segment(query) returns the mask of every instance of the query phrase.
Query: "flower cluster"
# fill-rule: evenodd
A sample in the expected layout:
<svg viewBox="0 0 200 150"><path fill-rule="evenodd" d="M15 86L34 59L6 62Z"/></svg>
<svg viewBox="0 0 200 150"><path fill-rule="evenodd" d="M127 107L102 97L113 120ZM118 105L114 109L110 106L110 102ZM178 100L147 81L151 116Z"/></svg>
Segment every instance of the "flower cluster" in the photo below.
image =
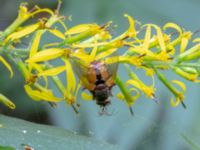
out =
<svg viewBox="0 0 200 150"><path fill-rule="evenodd" d="M39 101L43 100L48 102L52 105L63 100L77 112L77 95L84 79L77 78L74 69L76 69L71 60L78 59L81 66L87 66L97 60L103 60L108 64L118 64L124 67L129 78L127 81L122 80L119 74L116 75L115 82L121 92L116 95L117 98L126 102L130 108L143 93L147 98L155 100L155 86L154 79L157 75L158 78L175 97L170 100L172 107L181 104L185 107L183 102L186 89L184 83L178 80L173 80L166 78L163 71L171 70L185 79L194 82L199 82L198 78L200 74L200 38L193 39L193 33L186 31L174 23L168 23L161 27L154 24L148 24L142 25L137 23L132 17L127 14L124 15L129 24L128 29L121 34L113 37L112 32L114 26L112 22L108 22L102 25L94 24L80 24L69 28L64 21L71 18L59 14L60 3L57 9L53 11L47 8L40 8L36 6L29 11L26 4L21 4L17 18L13 23L0 33L0 60L10 72L10 77L14 74L10 65L6 60L7 58L16 65L24 77L25 81L24 89L29 96L34 100ZM140 77L136 74L136 70L143 70L152 81L151 85L144 83ZM0 101L4 103L14 110L15 105L7 98L2 94L0 94ZM24 25L25 22L34 18L38 13L45 13L47 17L40 18L33 23ZM45 36L52 36L55 42L46 43L42 42ZM49 82L53 82L56 88L60 91L60 95L55 95L54 87L49 86ZM92 99L91 95L88 95L85 91L81 91L83 99ZM29 46L24 48L20 44L24 39L29 40ZM112 55L117 52L119 55Z"/></svg>

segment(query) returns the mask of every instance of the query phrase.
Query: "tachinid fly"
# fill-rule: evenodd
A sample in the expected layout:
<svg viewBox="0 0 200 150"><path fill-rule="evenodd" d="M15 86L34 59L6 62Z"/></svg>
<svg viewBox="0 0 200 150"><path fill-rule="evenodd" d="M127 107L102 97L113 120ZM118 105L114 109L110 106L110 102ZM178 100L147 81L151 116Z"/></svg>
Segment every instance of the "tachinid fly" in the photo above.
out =
<svg viewBox="0 0 200 150"><path fill-rule="evenodd" d="M73 69L77 75L79 77L84 88L85 89L89 90L92 95L94 100L95 100L97 105L99 105L102 109L100 113L102 114L106 114L107 113L105 110L106 106L108 106L111 102L109 98L112 94L111 92L112 88L115 84L115 82L114 82L118 67L117 61L115 60L114 59L118 59L117 55L109 59L113 59L114 63L106 64L106 61L102 60L97 60L93 61L87 66L81 65L85 63L81 63L79 62L84 60L74 59L72 61Z"/></svg>

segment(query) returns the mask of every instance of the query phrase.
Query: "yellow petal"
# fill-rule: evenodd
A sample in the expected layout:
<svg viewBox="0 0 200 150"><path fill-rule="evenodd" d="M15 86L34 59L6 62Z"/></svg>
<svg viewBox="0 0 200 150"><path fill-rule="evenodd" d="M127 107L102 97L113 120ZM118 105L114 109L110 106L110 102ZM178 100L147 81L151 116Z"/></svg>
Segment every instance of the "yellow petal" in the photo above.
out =
<svg viewBox="0 0 200 150"><path fill-rule="evenodd" d="M103 46L109 44L108 42L97 42L99 43L94 43L80 44L73 44L72 47L75 48L90 48L99 46Z"/></svg>
<svg viewBox="0 0 200 150"><path fill-rule="evenodd" d="M100 60L107 57L115 52L116 52L117 49L115 48L113 49L109 49L98 54L97 55L95 59L98 60Z"/></svg>
<svg viewBox="0 0 200 150"><path fill-rule="evenodd" d="M173 80L171 81L181 87L184 92L186 91L186 87L184 83L180 81L176 80Z"/></svg>
<svg viewBox="0 0 200 150"><path fill-rule="evenodd" d="M52 91L44 88L39 90L35 89L37 90L32 89L29 85L25 85L24 87L27 94L33 99L37 101L42 100L48 101L51 102L61 102L59 101L63 100L63 98L59 98L54 96Z"/></svg>
<svg viewBox="0 0 200 150"><path fill-rule="evenodd" d="M200 38L195 38L192 42L196 43L194 42L200 42Z"/></svg>
<svg viewBox="0 0 200 150"><path fill-rule="evenodd" d="M156 28L158 40L159 43L162 51L166 51L166 48L164 39L163 34L160 28L161 27L156 26Z"/></svg>
<svg viewBox="0 0 200 150"><path fill-rule="evenodd" d="M40 42L41 37L43 33L43 31L41 30L39 31L37 31L33 39L30 50L29 56L30 58L34 55L35 55L38 50L38 49Z"/></svg>
<svg viewBox="0 0 200 150"><path fill-rule="evenodd" d="M105 58L105 60L104 60L106 64L114 64L118 63L119 57L117 56L113 56L111 57Z"/></svg>
<svg viewBox="0 0 200 150"><path fill-rule="evenodd" d="M129 22L129 28L127 32L129 37L135 37L136 33L135 26L135 22L133 18L127 14L126 14L123 16L127 17L127 18Z"/></svg>
<svg viewBox="0 0 200 150"><path fill-rule="evenodd" d="M39 31L37 31L33 39L30 50L28 51L30 51L29 56L30 59L33 55L35 55L38 50L38 49L40 42L41 37L43 33L43 31L41 30ZM29 72L31 72L32 68L32 63L30 63L29 66L28 70L29 68Z"/></svg>
<svg viewBox="0 0 200 150"><path fill-rule="evenodd" d="M97 52L97 46L94 46L94 47L91 52L90 56L92 60L94 60ZM95 43L96 43L96 42L95 41Z"/></svg>
<svg viewBox="0 0 200 150"><path fill-rule="evenodd" d="M34 64L32 64L34 69L38 71L37 72L41 73L41 71L42 73L44 69L44 65L42 64L32 63Z"/></svg>
<svg viewBox="0 0 200 150"><path fill-rule="evenodd" d="M0 63L1 61L10 72L10 78L12 78L14 73L13 72L13 71L9 63L1 56L0 57Z"/></svg>
<svg viewBox="0 0 200 150"><path fill-rule="evenodd" d="M165 30L169 28L170 28L174 29L180 33L182 33L182 30L177 24L173 23L170 22L170 23L165 24L163 28Z"/></svg>
<svg viewBox="0 0 200 150"><path fill-rule="evenodd" d="M154 75L155 73L153 69L151 68L144 68L144 69L146 72L146 76L151 76L154 82Z"/></svg>
<svg viewBox="0 0 200 150"><path fill-rule="evenodd" d="M57 37L63 40L65 39L65 35L63 33L56 29L49 29L48 31L50 32Z"/></svg>
<svg viewBox="0 0 200 150"><path fill-rule="evenodd" d="M53 47L57 47L60 43L58 42L54 42L52 43L48 43L43 45L43 48Z"/></svg>
<svg viewBox="0 0 200 150"><path fill-rule="evenodd" d="M46 12L52 15L54 15L54 12L47 8L41 9L37 7L37 9L31 12L32 11L28 11L28 9L24 3L23 2L20 6L19 13L18 12L18 17L16 17L20 20L23 20L21 19L25 20L29 18L30 17L42 12Z"/></svg>
<svg viewBox="0 0 200 150"><path fill-rule="evenodd" d="M175 68L172 69L177 73L177 74L186 79L190 81L197 82L198 82L197 78L198 80L198 73L194 74L186 72L178 67Z"/></svg>
<svg viewBox="0 0 200 150"><path fill-rule="evenodd" d="M95 24L81 24L76 26L75 26L69 29L65 32L65 35L71 35L80 33L90 30L90 29L96 27L94 28L99 27Z"/></svg>
<svg viewBox="0 0 200 150"><path fill-rule="evenodd" d="M92 100L93 99L92 95L85 92L83 92L82 91L81 96L84 100Z"/></svg>
<svg viewBox="0 0 200 150"><path fill-rule="evenodd" d="M40 7L39 9L33 12L32 11L30 15L33 16L39 13L44 12L49 13L52 17L54 14L54 13L51 9L45 8L41 9Z"/></svg>
<svg viewBox="0 0 200 150"><path fill-rule="evenodd" d="M76 86L75 98L77 98L78 94L79 91L81 87L81 83L79 81L77 88Z"/></svg>
<svg viewBox="0 0 200 150"><path fill-rule="evenodd" d="M129 93L134 92L134 95L131 94L131 98L129 99L125 99L125 97L122 93L118 93L117 97L121 100L126 100L126 101L128 105L128 106L132 106L135 102L140 96L140 92L136 89L135 88L131 88L129 91Z"/></svg>
<svg viewBox="0 0 200 150"><path fill-rule="evenodd" d="M170 102L171 106L175 107L179 105L180 103L181 102L179 98L178 98L174 101L173 97L172 99L171 97Z"/></svg>
<svg viewBox="0 0 200 150"><path fill-rule="evenodd" d="M128 80L126 83L127 86L129 84L136 87L139 89L142 89L141 85L138 81L132 80Z"/></svg>
<svg viewBox="0 0 200 150"><path fill-rule="evenodd" d="M118 93L117 96L118 99L121 100L125 100L125 98L123 94L122 93Z"/></svg>
<svg viewBox="0 0 200 150"><path fill-rule="evenodd" d="M18 16L18 18L27 18L28 15L29 17L28 9L23 2L22 4L20 4Z"/></svg>
<svg viewBox="0 0 200 150"><path fill-rule="evenodd" d="M133 88L132 89L131 87L130 92L134 92L135 94L136 95L132 96L134 100L136 100L140 97L140 93L137 89Z"/></svg>
<svg viewBox="0 0 200 150"><path fill-rule="evenodd" d="M1 102L11 109L15 109L16 107L14 103L5 96L1 94L0 95L0 102Z"/></svg>
<svg viewBox="0 0 200 150"><path fill-rule="evenodd" d="M72 59L76 59L80 60L79 63L84 66L88 66L93 60L94 59L91 59L90 55L89 55L84 52L75 52L70 55Z"/></svg>
<svg viewBox="0 0 200 150"><path fill-rule="evenodd" d="M182 38L180 46L180 53L183 53L185 50L188 44L188 39L186 38Z"/></svg>
<svg viewBox="0 0 200 150"><path fill-rule="evenodd" d="M144 84L141 80L137 79L138 80L129 80L125 83L128 85L129 84L136 87L137 88L143 92L147 97L152 98L153 98L154 92L154 85L153 87L154 83L153 84L152 86L148 86ZM133 90L135 90L134 87Z"/></svg>
<svg viewBox="0 0 200 150"><path fill-rule="evenodd" d="M146 32L143 45L144 50L147 50L149 47L151 36L151 27L152 26L148 25L147 26Z"/></svg>
<svg viewBox="0 0 200 150"><path fill-rule="evenodd" d="M19 39L27 35L28 35L33 32L40 27L40 23L35 23L37 24L30 25L22 28L22 29L11 34L5 39L5 42L7 42L11 40L12 41L17 40L15 39Z"/></svg>
<svg viewBox="0 0 200 150"><path fill-rule="evenodd" d="M53 67L55 68L45 70L39 73L38 76L55 76L61 73L65 70L66 70L66 67L64 66L61 66L57 67Z"/></svg>
<svg viewBox="0 0 200 150"><path fill-rule="evenodd" d="M67 58L65 61L66 73L67 78L66 76L67 82L67 92L71 94L74 94L76 85L76 81L75 76L73 72L72 67L69 60Z"/></svg>
<svg viewBox="0 0 200 150"><path fill-rule="evenodd" d="M56 58L61 56L66 52L62 49L58 48L48 48L50 49L45 49L37 53L32 57L25 61L28 62L32 62L30 63L35 62L47 61L49 60L56 59Z"/></svg>

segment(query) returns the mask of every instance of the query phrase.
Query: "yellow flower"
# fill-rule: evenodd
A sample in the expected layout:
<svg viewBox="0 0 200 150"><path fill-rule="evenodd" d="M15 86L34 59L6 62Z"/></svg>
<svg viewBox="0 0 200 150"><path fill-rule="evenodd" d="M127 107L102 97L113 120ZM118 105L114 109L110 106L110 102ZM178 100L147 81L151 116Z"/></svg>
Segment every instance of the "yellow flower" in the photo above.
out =
<svg viewBox="0 0 200 150"><path fill-rule="evenodd" d="M55 96L54 95L52 91L53 90L50 90L46 88L39 85L36 86L35 89L28 85L25 85L24 87L27 94L33 99L37 101L44 100L50 102L59 102L63 100L63 98L59 98Z"/></svg>
<svg viewBox="0 0 200 150"><path fill-rule="evenodd" d="M182 92L181 92L174 87L166 78L165 76L157 71L158 70L154 68L154 70L158 77L161 82L162 80L162 82L172 93L174 95L176 99L174 100L172 97L170 101L171 105L175 107L176 106L180 104L181 103L185 109L185 107L186 107L184 103L183 102L184 97L184 93L186 90L185 84L180 81L176 80L172 80L172 84L173 83L179 86L182 90Z"/></svg>
<svg viewBox="0 0 200 150"><path fill-rule="evenodd" d="M118 99L126 101L127 106L128 105L131 115L133 115L133 111L131 107L139 97L140 95L138 91L134 88L128 89L124 84L118 75L115 80L116 84L119 88L121 91L122 92L117 94ZM134 96L130 93L133 92L135 92L135 95Z"/></svg>
<svg viewBox="0 0 200 150"><path fill-rule="evenodd" d="M26 3L22 3L20 6L20 7L17 19L26 20L31 17L41 12L46 12L52 15L53 15L53 13L50 9L44 8L45 9L41 9L38 7L34 7L36 8L29 11L28 10L27 6L26 8Z"/></svg>
<svg viewBox="0 0 200 150"><path fill-rule="evenodd" d="M60 31L56 29L48 29L48 31L57 37L63 40L67 39L66 38L64 34Z"/></svg>
<svg viewBox="0 0 200 150"><path fill-rule="evenodd" d="M67 83L66 90L64 96L66 100L67 104L71 105L77 102L76 101L77 96L80 86L80 84L77 84L76 81L75 76L73 72L72 67L70 63L69 59L65 59L64 61L65 63L66 71L66 75Z"/></svg>
<svg viewBox="0 0 200 150"><path fill-rule="evenodd" d="M135 102L140 96L140 94L138 90L134 88L130 88L129 90L128 88L128 93L130 93L131 94L131 99L127 97L125 97L127 96L123 94L123 92L117 94L117 98L120 100L126 101L129 107L133 105ZM133 96L131 93L133 92L134 94Z"/></svg>
<svg viewBox="0 0 200 150"><path fill-rule="evenodd" d="M183 93L186 91L186 88L184 84L184 83L181 82L177 80L173 80L172 83L174 83L180 87L182 87L180 88L184 91L182 92L180 92L174 89L173 92L174 95L176 99L175 98L175 102L173 98L171 98L170 102L173 107L177 106L181 103L182 103L185 108L184 102L183 104L182 101L183 103L184 95Z"/></svg>
<svg viewBox="0 0 200 150"><path fill-rule="evenodd" d="M34 55L30 58L27 60L26 61L26 62L31 63L41 62L48 61L53 59L60 58L62 56L64 56L64 54L68 54L69 53L69 49L55 48L48 48L50 49L46 49L42 50Z"/></svg>
<svg viewBox="0 0 200 150"><path fill-rule="evenodd" d="M119 62L122 63L126 63L137 67L141 67L142 65L142 58L141 58L137 56L119 56Z"/></svg>
<svg viewBox="0 0 200 150"><path fill-rule="evenodd" d="M26 21L31 17L32 17L37 14L42 12L46 12L52 15L54 14L52 10L51 12L51 10L46 8L42 9L38 7L36 7L33 9L29 11L28 12L28 8L27 8L25 3L22 3L20 6L17 18L16 19L3 33L3 34L0 35L5 38L6 37L12 33L14 31L22 24ZM29 30L31 30L30 27ZM35 29L35 26L34 27Z"/></svg>
<svg viewBox="0 0 200 150"><path fill-rule="evenodd" d="M59 15L60 3L54 12L49 9L36 7L29 11L24 3L20 7L18 15L16 19L4 32L0 33L1 40L0 45L3 48L7 48L7 53L14 61L19 68L25 78L26 83L24 87L27 94L33 99L37 101L43 100L50 102L59 102L65 100L67 104L73 107L77 113L74 103L77 103L77 96L82 82L88 79L84 76L78 75L80 83L74 73L75 69L80 69L72 67L73 63L73 59L78 61L79 65L87 68L93 61L103 61L107 64L124 64L127 72L130 78L124 83L119 76L116 75L115 83L119 87L120 91L117 95L118 99L126 101L129 109L143 92L149 99L154 99L155 88L154 85L154 75L156 74L161 82L171 91L175 98L170 101L172 106L176 106L181 103L185 106L183 102L184 97L184 93L186 89L184 83L176 80L169 82L164 75L156 71L159 69L167 70L172 69L175 73L188 80L198 82L199 72L197 62L189 63L185 63L185 61L197 60L200 55L200 44L198 43L186 50L193 33L184 30L176 24L172 23L168 23L161 27L154 24L146 24L137 29L135 26L135 20L127 14L123 16L127 18L129 24L128 28L122 34L118 35L113 38L110 30L113 26L111 21L101 26L95 23L75 25L74 27L68 28L63 21L64 17ZM18 42L23 38L33 34L29 47L25 51L14 47L14 42ZM21 25L30 18L41 12L47 12L51 17L45 18L35 23L24 26ZM131 69L133 66L137 69L145 71L147 76L152 78L152 85L145 84ZM61 97L54 96L54 91L47 86L50 78L61 93ZM42 36L47 33L52 35L50 36L57 37L56 41L43 44ZM16 107L6 97L0 94L0 101L12 108ZM0 55L0 60L10 72L12 78L13 72L9 63ZM93 99L92 95L82 91L82 98L89 100ZM66 83L62 82L59 77L65 72L65 77ZM52 27L55 23L59 23L64 29L64 31L57 27ZM172 33L168 34L167 30L171 30L175 31L176 35ZM177 89L172 83L178 85L182 90ZM200 38L196 38L193 42L199 42ZM54 61L59 61L59 65L55 65ZM20 55L26 53L26 58ZM178 52L176 50L178 46ZM120 55L118 56L118 51Z"/></svg>
<svg viewBox="0 0 200 150"><path fill-rule="evenodd" d="M133 72L129 72L129 76L132 78L126 82L127 85L131 85L135 87L141 91L148 97L152 99L154 98L155 89L154 86L154 79L152 75L153 80L153 84L150 86L148 86L141 81L137 75Z"/></svg>
<svg viewBox="0 0 200 150"><path fill-rule="evenodd" d="M6 38L4 42L6 43L10 41L14 41L19 39L32 33L37 30L40 26L40 23L35 23L37 24L28 25L30 26L23 27L19 30L11 34Z"/></svg>
<svg viewBox="0 0 200 150"><path fill-rule="evenodd" d="M66 67L64 66L58 66L60 67L56 67L49 69L47 69L42 71L37 74L39 77L42 76L55 76L61 73L66 70Z"/></svg>
<svg viewBox="0 0 200 150"><path fill-rule="evenodd" d="M96 34L97 30L98 32L100 28L101 27L96 24L81 24L76 26L75 26L69 29L65 32L65 35L70 35L79 34L85 32L92 31L90 32L95 32Z"/></svg>
<svg viewBox="0 0 200 150"><path fill-rule="evenodd" d="M180 44L180 53L184 52L187 45L188 45L188 41L191 39L192 33L190 32L184 32L184 30L176 24L174 23L168 22L170 23L166 23L163 28L165 30L170 29L174 29L176 34L176 32L180 35L178 36L169 43L169 45L174 46L176 46L179 42ZM171 38L171 35L170 36Z"/></svg>
<svg viewBox="0 0 200 150"><path fill-rule="evenodd" d="M126 33L128 37L133 37L134 38L135 37L137 33L136 32L135 26L135 22L133 18L127 14L124 14L124 18L125 17L128 19L129 23L129 28Z"/></svg>

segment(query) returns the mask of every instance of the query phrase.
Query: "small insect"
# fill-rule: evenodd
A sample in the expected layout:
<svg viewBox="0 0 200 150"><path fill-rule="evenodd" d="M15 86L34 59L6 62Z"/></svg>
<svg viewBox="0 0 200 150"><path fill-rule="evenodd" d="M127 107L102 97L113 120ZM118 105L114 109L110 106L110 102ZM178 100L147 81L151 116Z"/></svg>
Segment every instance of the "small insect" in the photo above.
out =
<svg viewBox="0 0 200 150"><path fill-rule="evenodd" d="M75 72L80 79L83 85L84 89L88 89L92 95L94 100L95 100L97 105L98 105L102 108L100 114L100 115L107 114L106 110L106 106L108 106L111 102L109 98L112 94L111 92L112 88L115 84L115 82L114 82L118 67L118 63L106 64L104 60L96 60L92 62L87 66L84 66L82 65L76 60L71 63L74 64L74 68ZM113 59L116 59L118 57L113 57Z"/></svg>

